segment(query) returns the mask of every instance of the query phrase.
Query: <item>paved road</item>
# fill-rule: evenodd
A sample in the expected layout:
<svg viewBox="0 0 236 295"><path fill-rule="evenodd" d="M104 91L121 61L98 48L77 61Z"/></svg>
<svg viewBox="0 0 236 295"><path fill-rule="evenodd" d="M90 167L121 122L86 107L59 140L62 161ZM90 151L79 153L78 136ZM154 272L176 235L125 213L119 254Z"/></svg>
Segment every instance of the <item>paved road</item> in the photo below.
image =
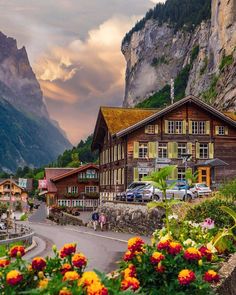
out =
<svg viewBox="0 0 236 295"><path fill-rule="evenodd" d="M127 240L134 235L111 232L95 232L91 229L85 227L67 226L61 226L46 222L45 221L45 206L42 204L38 210L30 217L30 225L36 233L46 244L46 249L39 253L38 249L33 250L32 252L27 254L27 258L29 259L39 254L43 256L51 255L51 248L52 244L57 245L58 249L62 247L64 243L76 242L78 250L84 253L89 260L88 269L92 269L96 268L106 272L116 269L116 263L122 256L127 247ZM43 248L42 242L40 247Z"/></svg>

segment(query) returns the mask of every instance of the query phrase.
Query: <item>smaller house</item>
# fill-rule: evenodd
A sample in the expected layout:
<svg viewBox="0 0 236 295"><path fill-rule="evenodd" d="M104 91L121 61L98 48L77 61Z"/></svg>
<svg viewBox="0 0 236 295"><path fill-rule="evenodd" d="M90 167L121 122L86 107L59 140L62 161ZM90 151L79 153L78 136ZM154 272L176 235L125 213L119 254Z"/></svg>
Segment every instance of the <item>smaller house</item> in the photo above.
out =
<svg viewBox="0 0 236 295"><path fill-rule="evenodd" d="M10 179L5 179L0 182L0 201L3 202L10 202L10 199L15 205L15 202L27 202L28 194L26 190L17 184L14 180Z"/></svg>
<svg viewBox="0 0 236 295"><path fill-rule="evenodd" d="M80 168L45 168L45 174L47 186L46 194L47 202L48 206L56 205L60 206L75 207L92 208L98 206L99 194L99 169L97 165L93 164L88 164L78 167Z"/></svg>

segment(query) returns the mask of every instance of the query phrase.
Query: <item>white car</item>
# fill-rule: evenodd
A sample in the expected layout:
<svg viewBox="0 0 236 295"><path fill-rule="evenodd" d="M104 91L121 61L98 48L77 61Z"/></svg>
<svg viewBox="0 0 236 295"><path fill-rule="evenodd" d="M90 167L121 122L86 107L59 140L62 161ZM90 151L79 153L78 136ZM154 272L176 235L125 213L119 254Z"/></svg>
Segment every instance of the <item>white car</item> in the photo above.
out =
<svg viewBox="0 0 236 295"><path fill-rule="evenodd" d="M209 195L213 192L212 191L205 183L196 183L195 186L194 186L197 192L198 197L199 196Z"/></svg>

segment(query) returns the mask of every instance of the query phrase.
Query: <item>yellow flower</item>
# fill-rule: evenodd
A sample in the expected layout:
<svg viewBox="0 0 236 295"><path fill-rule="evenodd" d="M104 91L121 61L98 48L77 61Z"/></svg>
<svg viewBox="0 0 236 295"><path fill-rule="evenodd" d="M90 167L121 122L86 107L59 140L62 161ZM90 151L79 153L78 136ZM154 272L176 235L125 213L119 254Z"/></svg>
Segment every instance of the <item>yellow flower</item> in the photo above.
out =
<svg viewBox="0 0 236 295"><path fill-rule="evenodd" d="M198 262L198 265L201 266L203 265L203 262L201 258Z"/></svg>
<svg viewBox="0 0 236 295"><path fill-rule="evenodd" d="M7 273L6 280L8 284L13 286L18 284L18 283L22 281L23 277L21 273L19 271L15 270L11 270L11 271Z"/></svg>
<svg viewBox="0 0 236 295"><path fill-rule="evenodd" d="M79 279L79 274L75 271L70 271L66 272L63 278L63 281L74 281Z"/></svg>
<svg viewBox="0 0 236 295"><path fill-rule="evenodd" d="M87 286L86 291L87 291L87 295L108 295L108 291L105 287L104 285L99 282L95 282L92 284Z"/></svg>
<svg viewBox="0 0 236 295"><path fill-rule="evenodd" d="M81 286L93 284L94 282L98 282L100 281L96 273L92 271L86 271L88 272L84 272L81 279L79 281L78 285Z"/></svg>
<svg viewBox="0 0 236 295"><path fill-rule="evenodd" d="M41 280L40 280L38 284L38 287L42 289L47 287L48 283L49 280L45 278Z"/></svg>

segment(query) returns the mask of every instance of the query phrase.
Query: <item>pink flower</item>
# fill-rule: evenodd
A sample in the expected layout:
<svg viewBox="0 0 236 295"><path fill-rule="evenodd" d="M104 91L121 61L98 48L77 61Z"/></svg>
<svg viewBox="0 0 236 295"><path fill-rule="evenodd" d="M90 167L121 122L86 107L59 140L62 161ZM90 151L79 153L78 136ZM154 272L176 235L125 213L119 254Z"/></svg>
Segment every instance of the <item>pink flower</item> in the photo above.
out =
<svg viewBox="0 0 236 295"><path fill-rule="evenodd" d="M202 228L209 229L213 229L214 227L214 220L213 220L210 218L206 218L202 224L201 223Z"/></svg>

